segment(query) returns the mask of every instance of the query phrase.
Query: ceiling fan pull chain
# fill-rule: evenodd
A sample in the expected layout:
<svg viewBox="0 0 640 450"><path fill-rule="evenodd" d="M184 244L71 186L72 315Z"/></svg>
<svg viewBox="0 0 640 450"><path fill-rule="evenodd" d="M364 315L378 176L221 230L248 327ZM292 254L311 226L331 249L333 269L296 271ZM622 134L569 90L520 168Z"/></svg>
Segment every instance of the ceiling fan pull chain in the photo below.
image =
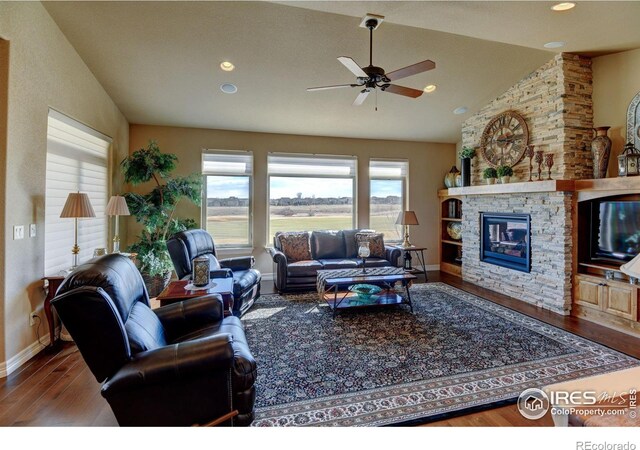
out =
<svg viewBox="0 0 640 450"><path fill-rule="evenodd" d="M378 109L378 91L379 90L375 89L375 110L377 113Z"/></svg>

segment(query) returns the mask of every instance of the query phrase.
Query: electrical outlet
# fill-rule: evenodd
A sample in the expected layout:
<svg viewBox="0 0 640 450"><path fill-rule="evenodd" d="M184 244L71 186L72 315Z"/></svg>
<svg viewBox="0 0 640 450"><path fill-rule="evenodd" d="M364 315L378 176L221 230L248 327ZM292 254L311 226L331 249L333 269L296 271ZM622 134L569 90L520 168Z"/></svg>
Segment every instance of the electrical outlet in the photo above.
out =
<svg viewBox="0 0 640 450"><path fill-rule="evenodd" d="M30 224L29 233L29 237L34 238L32 237L36 237L36 224Z"/></svg>
<svg viewBox="0 0 640 450"><path fill-rule="evenodd" d="M24 239L24 226L22 225L15 225L13 228L13 239L15 240Z"/></svg>
<svg viewBox="0 0 640 450"><path fill-rule="evenodd" d="M36 311L32 311L29 316L29 324L30 326L34 326L36 323L36 319L39 319L39 316Z"/></svg>

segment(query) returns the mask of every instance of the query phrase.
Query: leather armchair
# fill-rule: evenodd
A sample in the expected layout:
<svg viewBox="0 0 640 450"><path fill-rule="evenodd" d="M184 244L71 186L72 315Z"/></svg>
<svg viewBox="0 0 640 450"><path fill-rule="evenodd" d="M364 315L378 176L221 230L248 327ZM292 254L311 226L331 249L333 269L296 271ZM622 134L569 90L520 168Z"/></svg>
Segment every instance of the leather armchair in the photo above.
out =
<svg viewBox="0 0 640 450"><path fill-rule="evenodd" d="M98 381L103 383L101 393L109 403L120 425L127 426L184 426L207 423L234 410L240 413L227 424L248 426L254 418L256 364L247 344L242 324L237 317L224 317L222 299L217 295L209 295L151 310L145 285L140 274L129 258L115 253L91 261L78 267L63 281L52 304L77 345L85 361Z"/></svg>
<svg viewBox="0 0 640 450"><path fill-rule="evenodd" d="M211 278L224 277L220 272L225 272L234 279L234 297L233 314L239 317L249 309L260 295L260 287L261 275L259 271L253 268L255 261L253 256L230 258L218 260L216 256L216 248L212 237L206 230L195 229L177 233L167 241L167 247L177 275L179 279L188 279L192 273L192 262L195 257L205 256L210 259Z"/></svg>

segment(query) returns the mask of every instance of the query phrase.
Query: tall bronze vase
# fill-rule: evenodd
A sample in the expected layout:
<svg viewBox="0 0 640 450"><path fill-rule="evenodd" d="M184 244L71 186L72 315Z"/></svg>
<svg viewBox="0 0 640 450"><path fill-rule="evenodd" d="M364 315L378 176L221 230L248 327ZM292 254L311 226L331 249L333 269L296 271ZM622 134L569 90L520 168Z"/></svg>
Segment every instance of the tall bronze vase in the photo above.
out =
<svg viewBox="0 0 640 450"><path fill-rule="evenodd" d="M607 171L611 150L611 140L607 134L609 127L606 126L594 128L595 136L591 142L591 149L593 160L593 166L594 178L598 179L601 178L606 178Z"/></svg>

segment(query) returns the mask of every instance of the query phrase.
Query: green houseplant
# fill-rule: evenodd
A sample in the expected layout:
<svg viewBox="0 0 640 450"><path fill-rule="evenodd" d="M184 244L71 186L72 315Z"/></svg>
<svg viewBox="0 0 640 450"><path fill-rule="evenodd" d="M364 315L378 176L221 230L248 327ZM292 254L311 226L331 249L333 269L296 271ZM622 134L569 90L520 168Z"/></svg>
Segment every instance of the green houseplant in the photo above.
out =
<svg viewBox="0 0 640 450"><path fill-rule="evenodd" d="M497 168L497 174L500 179L502 184L506 184L510 182L510 178L513 174L513 169L509 166L504 165Z"/></svg>
<svg viewBox="0 0 640 450"><path fill-rule="evenodd" d="M495 184L495 183L497 176L497 172L495 168L489 167L490 168L486 168L483 172L483 178L486 180L487 184Z"/></svg>
<svg viewBox="0 0 640 450"><path fill-rule="evenodd" d="M463 147L460 153L461 163L461 170L462 186L471 186L471 159L476 156L476 152L474 148L470 147Z"/></svg>
<svg viewBox="0 0 640 450"><path fill-rule="evenodd" d="M137 150L121 162L121 168L126 182L134 186L149 182L154 183L151 191L145 194L131 192L124 194L131 213L143 227L135 242L128 247L128 251L137 253L138 265L151 297L158 295L167 284L171 276L172 264L166 245L167 238L177 232L196 227L196 222L189 218L179 218L175 216L176 207L183 198L199 206L201 199L201 178L196 174L184 177L171 175L177 164L177 156L169 153L162 153L155 141L150 141L148 147Z"/></svg>

